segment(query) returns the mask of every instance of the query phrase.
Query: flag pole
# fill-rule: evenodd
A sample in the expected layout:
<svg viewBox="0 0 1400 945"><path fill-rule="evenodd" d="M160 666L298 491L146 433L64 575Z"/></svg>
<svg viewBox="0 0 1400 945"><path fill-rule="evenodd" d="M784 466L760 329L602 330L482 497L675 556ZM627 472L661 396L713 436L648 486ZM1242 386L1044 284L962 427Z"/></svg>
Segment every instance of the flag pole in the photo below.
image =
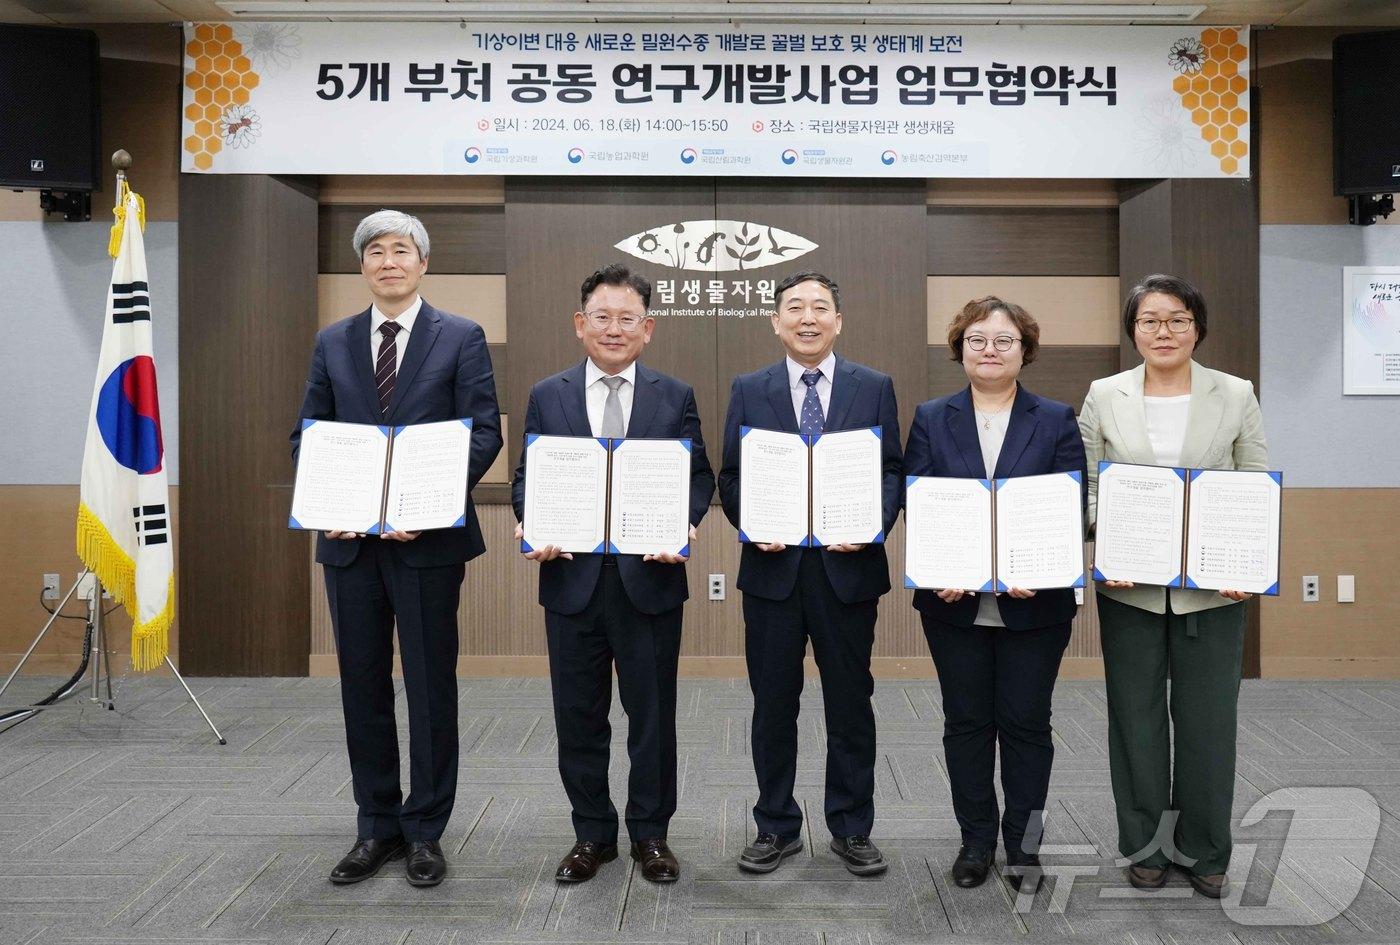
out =
<svg viewBox="0 0 1400 945"><path fill-rule="evenodd" d="M180 673L167 652L164 662L186 693L217 739L219 745L227 745L227 740L218 729L187 682ZM126 172L132 164L131 154L123 149L117 149L110 158L116 173L116 181L114 207L120 207L127 180ZM99 581L97 597L99 616L101 611L101 586Z"/></svg>

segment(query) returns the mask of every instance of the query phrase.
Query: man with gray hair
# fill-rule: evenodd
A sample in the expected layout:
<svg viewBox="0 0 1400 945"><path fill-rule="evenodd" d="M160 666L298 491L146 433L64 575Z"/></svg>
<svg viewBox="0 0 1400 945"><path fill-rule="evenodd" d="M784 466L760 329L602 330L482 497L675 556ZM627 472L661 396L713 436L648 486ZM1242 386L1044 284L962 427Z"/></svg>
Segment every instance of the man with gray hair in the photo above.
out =
<svg viewBox="0 0 1400 945"><path fill-rule="evenodd" d="M443 880L447 866L438 842L453 809L458 761L456 664L458 653L457 612L465 564L485 550L470 491L499 454L502 441L493 372L483 329L474 321L436 310L417 294L428 265L429 239L421 221L405 213L384 209L362 219L351 239L373 302L367 309L318 332L299 418L401 426L471 417L473 423L464 527L417 532L389 532L378 536L332 531L317 536L316 560L322 563L336 644L354 797L358 809L357 842L330 874L331 883L355 883L374 875L385 862L406 855L407 881L416 886L435 886ZM392 677L396 627L409 717L410 789L406 800L402 796ZM291 435L294 460L300 447L300 421Z"/></svg>

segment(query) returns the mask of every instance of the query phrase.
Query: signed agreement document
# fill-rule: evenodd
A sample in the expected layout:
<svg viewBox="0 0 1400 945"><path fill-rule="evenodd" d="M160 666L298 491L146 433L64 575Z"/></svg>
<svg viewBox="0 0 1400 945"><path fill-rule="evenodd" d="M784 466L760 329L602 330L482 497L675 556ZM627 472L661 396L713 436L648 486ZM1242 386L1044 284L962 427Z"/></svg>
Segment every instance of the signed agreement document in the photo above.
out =
<svg viewBox="0 0 1400 945"><path fill-rule="evenodd" d="M530 437L526 447L523 552L554 545L569 553L659 554L688 555L691 443L688 439L623 439L538 435Z"/></svg>
<svg viewBox="0 0 1400 945"><path fill-rule="evenodd" d="M858 545L884 541L881 430L877 427L810 435L741 427L740 541L810 547L847 543Z"/></svg>
<svg viewBox="0 0 1400 945"><path fill-rule="evenodd" d="M910 476L906 481L906 588L1003 592L1013 587L1035 589L1082 587L1085 583L1081 477L1076 471L992 480Z"/></svg>
<svg viewBox="0 0 1400 945"><path fill-rule="evenodd" d="M295 528L377 534L387 531L413 531L464 526L472 425L469 419L393 427L304 419L289 526Z"/></svg>
<svg viewBox="0 0 1400 945"><path fill-rule="evenodd" d="M1094 573L1095 580L1123 580L1142 584L1195 589L1235 590L1268 595L1278 595L1282 477L1279 471L1208 470L1103 462L1099 468Z"/></svg>

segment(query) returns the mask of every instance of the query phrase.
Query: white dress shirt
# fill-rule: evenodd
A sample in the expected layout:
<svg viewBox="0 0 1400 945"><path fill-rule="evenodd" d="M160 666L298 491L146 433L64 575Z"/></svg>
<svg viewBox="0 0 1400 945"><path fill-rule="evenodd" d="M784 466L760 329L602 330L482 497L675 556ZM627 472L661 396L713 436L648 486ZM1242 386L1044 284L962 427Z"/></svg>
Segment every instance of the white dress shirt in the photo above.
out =
<svg viewBox="0 0 1400 945"><path fill-rule="evenodd" d="M1167 466L1179 466L1186 431L1191 394L1164 397L1144 395L1143 399L1147 434L1158 465Z"/></svg>
<svg viewBox="0 0 1400 945"><path fill-rule="evenodd" d="M620 376L626 381L618 388L618 396L621 406L624 435L629 427L635 385L636 367L635 360L616 375L608 375L589 358L585 366L585 383L586 405L591 432L594 437L601 436L604 409L609 390L607 385L603 383L602 378L610 376Z"/></svg>
<svg viewBox="0 0 1400 945"><path fill-rule="evenodd" d="M802 408L806 396L807 386L801 379L801 375L810 369L799 364L790 357L786 357L786 362L795 417L801 418ZM822 375L815 385L822 410L823 420L828 416L834 371L835 359L834 353L829 353L816 369L820 371Z"/></svg>
<svg viewBox="0 0 1400 945"><path fill-rule="evenodd" d="M395 335L396 374L401 367L411 331L422 306L421 296L416 296L410 306L393 320L400 326L400 331ZM374 304L371 308L371 326L370 339L371 343L370 362L372 366L376 365L383 336L378 329L388 318Z"/></svg>

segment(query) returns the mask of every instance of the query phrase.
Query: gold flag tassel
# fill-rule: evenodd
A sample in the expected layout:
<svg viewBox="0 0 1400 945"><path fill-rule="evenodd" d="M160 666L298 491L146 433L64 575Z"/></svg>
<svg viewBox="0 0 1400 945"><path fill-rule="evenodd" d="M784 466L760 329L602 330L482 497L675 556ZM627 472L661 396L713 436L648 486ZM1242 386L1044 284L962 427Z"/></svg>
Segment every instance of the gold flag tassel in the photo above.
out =
<svg viewBox="0 0 1400 945"><path fill-rule="evenodd" d="M109 255L114 258L118 255L124 228L128 196L134 196L137 204L138 222L143 232L146 224L146 216L144 200L139 194L134 193L124 178L120 184L120 193L113 209L115 221L111 229L109 241Z"/></svg>
<svg viewBox="0 0 1400 945"><path fill-rule="evenodd" d="M79 504L76 535L78 556L119 604L133 616L131 660L133 670L144 672L157 668L166 658L169 648L169 631L174 619L175 586L173 573L170 577L165 606L159 614L144 623L139 620L140 606L135 587L135 563L111 536L98 517L84 504Z"/></svg>

